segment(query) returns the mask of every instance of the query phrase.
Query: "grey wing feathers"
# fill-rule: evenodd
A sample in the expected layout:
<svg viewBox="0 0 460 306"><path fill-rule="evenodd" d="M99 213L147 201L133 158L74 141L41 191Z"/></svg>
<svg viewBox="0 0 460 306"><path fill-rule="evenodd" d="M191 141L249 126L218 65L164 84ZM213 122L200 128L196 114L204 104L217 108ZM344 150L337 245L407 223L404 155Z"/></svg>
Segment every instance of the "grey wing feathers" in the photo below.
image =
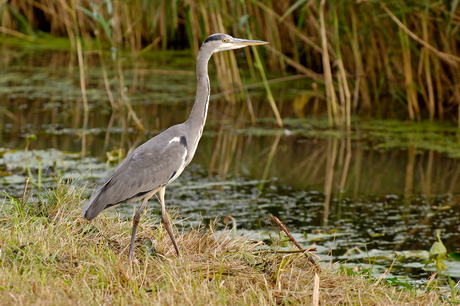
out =
<svg viewBox="0 0 460 306"><path fill-rule="evenodd" d="M162 186L167 185L170 180L182 166L184 157L187 153L187 147L183 145L180 141L171 141L174 137L169 137L165 130L165 135L161 134L153 138L137 148L130 154L125 159L114 171L112 175L108 179L85 204L83 208L83 216L90 220L94 218L105 209L125 201L140 199L145 194L157 189Z"/></svg>

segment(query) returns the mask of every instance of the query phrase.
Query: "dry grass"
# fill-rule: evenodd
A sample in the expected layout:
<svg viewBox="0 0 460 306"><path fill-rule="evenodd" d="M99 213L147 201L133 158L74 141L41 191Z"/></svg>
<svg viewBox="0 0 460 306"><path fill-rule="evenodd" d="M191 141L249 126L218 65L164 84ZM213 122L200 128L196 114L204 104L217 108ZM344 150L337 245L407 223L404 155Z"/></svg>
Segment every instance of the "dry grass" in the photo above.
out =
<svg viewBox="0 0 460 306"><path fill-rule="evenodd" d="M314 299L318 300L320 305L442 305L439 295L434 292L413 297L410 293L376 284L363 277L352 277L326 271L316 271L302 254L285 254L257 251L262 242L250 241L245 237L231 238L227 231L217 236L212 227L193 229L186 233L176 234L176 240L184 255L179 259L174 256L174 249L168 236L157 222L143 222L138 234L134 263L130 265L127 255L131 223L106 213L89 223L80 216L82 197L80 188L60 183L57 187L41 196L33 203L23 204L17 200L5 197L0 214L0 279L1 305L59 305L120 304L131 305L150 304L173 305L246 304L257 305L294 304L314 305ZM276 247L272 246L269 250L274 251Z"/></svg>

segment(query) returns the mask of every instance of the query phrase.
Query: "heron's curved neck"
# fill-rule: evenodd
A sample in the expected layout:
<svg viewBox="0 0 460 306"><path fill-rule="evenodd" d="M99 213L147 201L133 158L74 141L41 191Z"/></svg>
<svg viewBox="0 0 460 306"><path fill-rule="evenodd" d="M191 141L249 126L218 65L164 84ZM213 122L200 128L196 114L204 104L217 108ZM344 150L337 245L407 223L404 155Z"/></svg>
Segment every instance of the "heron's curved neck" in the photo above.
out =
<svg viewBox="0 0 460 306"><path fill-rule="evenodd" d="M195 102L188 119L186 123L188 124L190 129L198 136L198 130L200 136L206 120L209 100L210 90L210 86L208 74L208 63L212 53L208 52L205 50L200 50L197 60L196 70L197 76L197 90Z"/></svg>

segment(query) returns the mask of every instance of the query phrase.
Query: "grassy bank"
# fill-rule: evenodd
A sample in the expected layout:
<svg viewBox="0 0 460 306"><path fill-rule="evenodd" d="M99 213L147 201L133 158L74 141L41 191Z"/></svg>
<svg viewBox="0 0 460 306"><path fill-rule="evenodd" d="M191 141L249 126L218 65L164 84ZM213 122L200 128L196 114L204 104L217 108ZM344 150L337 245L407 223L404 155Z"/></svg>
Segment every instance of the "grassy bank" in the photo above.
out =
<svg viewBox="0 0 460 306"><path fill-rule="evenodd" d="M457 1L327 1L265 1L251 0L241 1L211 0L197 1L111 0L95 2L91 0L40 0L34 1L12 0L0 2L0 35L16 36L28 40L34 40L38 37L65 36L71 40L73 49L78 51L80 64L85 63L85 54L80 50L97 50L95 42L104 42L106 51L111 48L131 50L133 58L150 50L191 48L196 54L201 43L210 33L225 32L241 37L253 37L271 42L268 47L254 50L254 55L245 50L250 64L255 64L256 69L250 68L251 76L259 75L264 78L265 70L273 72L282 77L289 73L305 76L305 93L299 94L296 106L301 113L321 112L328 115L331 126L350 126L352 112L383 118L394 117L414 120L427 119L442 119L457 120L460 109L459 68L460 63L459 44L460 12ZM234 53L226 53L215 56L221 91L226 91L242 85ZM235 101L245 96L228 94L225 99ZM267 104L276 113L276 106ZM268 98L273 101L268 90Z"/></svg>
<svg viewBox="0 0 460 306"><path fill-rule="evenodd" d="M429 293L400 291L396 288L387 286L384 280L325 270L320 270L309 262L302 253L277 253L277 242L261 252L262 242L248 240L244 237L231 238L230 232L216 234L211 226L176 234L176 239L183 255L180 259L176 258L170 239L157 220L143 223L138 232L135 250L135 260L131 265L127 259L127 251L132 224L109 214L103 214L90 224L80 216L82 189L60 182L56 187L27 201L27 192L24 201L5 197L1 207L0 218L0 304L5 305L17 304L56 305L122 304L127 305L152 304L173 305L246 304L258 305L295 304L315 305L316 298L321 305L443 305L442 299L435 289Z"/></svg>

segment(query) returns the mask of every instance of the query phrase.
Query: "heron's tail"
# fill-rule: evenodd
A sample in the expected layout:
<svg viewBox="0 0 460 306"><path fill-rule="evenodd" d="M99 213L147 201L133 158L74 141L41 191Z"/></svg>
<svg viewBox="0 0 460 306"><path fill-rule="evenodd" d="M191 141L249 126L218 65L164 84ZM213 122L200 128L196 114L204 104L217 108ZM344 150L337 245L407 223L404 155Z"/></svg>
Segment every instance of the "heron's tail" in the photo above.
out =
<svg viewBox="0 0 460 306"><path fill-rule="evenodd" d="M103 188L99 188L84 205L82 211L82 216L86 218L86 219L90 221L99 215L106 207L107 206L100 202L100 197L101 189Z"/></svg>

